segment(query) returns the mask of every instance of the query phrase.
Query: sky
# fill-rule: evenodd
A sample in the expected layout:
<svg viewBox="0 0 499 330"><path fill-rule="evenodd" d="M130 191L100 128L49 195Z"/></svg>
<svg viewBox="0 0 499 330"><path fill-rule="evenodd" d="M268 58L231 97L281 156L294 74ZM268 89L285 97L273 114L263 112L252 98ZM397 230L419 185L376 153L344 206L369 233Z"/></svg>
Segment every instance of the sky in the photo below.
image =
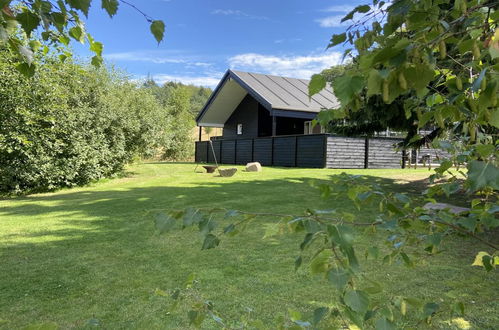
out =
<svg viewBox="0 0 499 330"><path fill-rule="evenodd" d="M149 30L149 24L142 15L132 8L121 3L117 15L111 19L100 7L100 1L93 2L86 28L96 40L104 43L104 57L106 62L128 72L133 79L144 79L149 76L159 84L169 81L173 81L210 87L215 87L226 70L230 69L308 79L311 75L331 66L341 63L342 48L325 49L332 35L345 30L346 25L340 23L341 18L356 6L368 2L360 0L345 1L329 0L190 0L127 0L154 19L164 20L166 27L164 40L158 45ZM78 45L73 49L82 58L92 56L85 46Z"/></svg>

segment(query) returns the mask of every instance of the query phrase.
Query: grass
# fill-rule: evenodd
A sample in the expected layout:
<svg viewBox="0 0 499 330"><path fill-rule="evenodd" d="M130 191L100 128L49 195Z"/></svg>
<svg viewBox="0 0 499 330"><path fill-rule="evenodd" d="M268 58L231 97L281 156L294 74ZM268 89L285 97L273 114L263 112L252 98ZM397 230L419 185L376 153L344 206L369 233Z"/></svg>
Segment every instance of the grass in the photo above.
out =
<svg viewBox="0 0 499 330"><path fill-rule="evenodd" d="M371 219L375 212L372 208L356 211L347 200L320 200L317 191L307 183L311 180L326 180L342 170L265 168L262 173L248 173L240 171L232 178L222 178L194 172L194 164L150 163L131 167L129 177L100 182L88 187L18 198L0 200L0 328L9 329L21 328L30 324L51 321L63 328L84 328L89 319L96 319L105 329L136 328L160 329L187 328L186 311L168 313L171 301L154 293L156 289L169 290L180 287L190 273L195 272L201 284L203 295L211 300L225 317L237 318L250 306L261 319L268 322L291 308L308 314L319 305L336 303L334 292L325 280L302 270L295 273L293 269L294 258L298 255L302 235L287 235L279 239L262 240L264 223L273 219L261 220L262 226L255 226L240 236L225 238L218 249L201 251L201 236L193 230L176 231L159 237L155 232L150 211L162 209L181 209L189 206L204 207L216 206L253 212L300 213L306 208L337 208L358 214L360 219ZM467 308L466 320L473 329L493 329L499 326L497 293L498 273L488 274L470 265L475 254L486 248L467 238L455 237L446 241L447 251L440 255L422 258L417 268L409 269L399 264L388 266L368 262L366 269L367 275L389 284L381 296L410 295L444 304L452 297L462 300ZM390 189L417 192L429 172L425 170L351 170L347 172L365 175L370 180L375 180ZM380 245L379 235L358 234L359 246ZM453 328L450 324L443 322L432 325L437 328Z"/></svg>

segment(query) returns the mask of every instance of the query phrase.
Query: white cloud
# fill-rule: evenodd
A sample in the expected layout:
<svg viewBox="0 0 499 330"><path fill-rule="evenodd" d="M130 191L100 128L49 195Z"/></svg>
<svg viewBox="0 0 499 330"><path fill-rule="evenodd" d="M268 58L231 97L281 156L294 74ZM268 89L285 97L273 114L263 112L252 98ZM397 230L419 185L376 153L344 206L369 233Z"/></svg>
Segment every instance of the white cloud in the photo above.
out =
<svg viewBox="0 0 499 330"><path fill-rule="evenodd" d="M211 12L211 14L217 15L232 16L236 16L236 17L252 19L259 20L268 20L269 18L265 16L261 16L249 14L240 10L224 9L216 9Z"/></svg>
<svg viewBox="0 0 499 330"><path fill-rule="evenodd" d="M312 75L332 66L340 64L342 56L341 52L331 52L322 54L313 54L306 56L285 56L265 55L253 53L240 54L227 59L231 68L236 69L261 73L300 78L309 79Z"/></svg>
<svg viewBox="0 0 499 330"><path fill-rule="evenodd" d="M347 21L345 22L341 22L342 18L343 20L344 15L335 15L327 17L323 18L317 19L314 21L318 22L321 27L340 27L347 26L351 24L352 23Z"/></svg>
<svg viewBox="0 0 499 330"><path fill-rule="evenodd" d="M334 5L320 11L327 12L337 12L348 13L352 11L355 7L354 6L346 5Z"/></svg>
<svg viewBox="0 0 499 330"><path fill-rule="evenodd" d="M223 73L210 73L212 74L207 74L196 76L181 75L169 74L156 74L152 75L153 80L158 84L161 85L169 81L178 82L189 85L189 84L214 88L219 82L223 75ZM138 79L145 79L145 77L141 77Z"/></svg>
<svg viewBox="0 0 499 330"><path fill-rule="evenodd" d="M322 12L341 13L341 14L334 15L322 18L317 19L314 21L318 22L321 27L328 27L326 28L335 27L344 27L352 25L352 22L358 22L361 18L365 17L365 13L355 13L352 20L348 20L342 23L341 21L346 14L352 11L355 7L348 5L335 5L337 6L332 6L325 9L321 10ZM363 24L370 23L376 19L376 16L381 13L385 10L391 5L391 1L387 1L379 8L374 6L374 15L364 20Z"/></svg>
<svg viewBox="0 0 499 330"><path fill-rule="evenodd" d="M169 63L189 63L186 59L181 57L177 55L174 56L152 51L131 51L133 52L112 53L104 54L105 58L109 60L124 61L133 61L148 62L160 64Z"/></svg>

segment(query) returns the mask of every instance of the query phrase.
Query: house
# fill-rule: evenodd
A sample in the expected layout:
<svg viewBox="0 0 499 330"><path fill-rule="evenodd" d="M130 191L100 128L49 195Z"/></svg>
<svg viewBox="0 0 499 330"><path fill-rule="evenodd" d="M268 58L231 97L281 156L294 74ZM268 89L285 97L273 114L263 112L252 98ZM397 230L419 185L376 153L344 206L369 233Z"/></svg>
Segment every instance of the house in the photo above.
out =
<svg viewBox="0 0 499 330"><path fill-rule="evenodd" d="M197 125L201 131L202 127L212 127L223 128L222 136L203 141L196 141L195 162L214 162L215 158L221 164L243 164L253 161L258 161L264 165L299 167L338 168L399 168L403 166L402 158L403 153L392 148L398 140L388 138L380 139L341 137L323 133L319 125L313 126L312 121L321 110L335 108L340 105L331 88L327 88L310 98L308 94L308 80L245 72L232 70L228 70L196 118Z"/></svg>

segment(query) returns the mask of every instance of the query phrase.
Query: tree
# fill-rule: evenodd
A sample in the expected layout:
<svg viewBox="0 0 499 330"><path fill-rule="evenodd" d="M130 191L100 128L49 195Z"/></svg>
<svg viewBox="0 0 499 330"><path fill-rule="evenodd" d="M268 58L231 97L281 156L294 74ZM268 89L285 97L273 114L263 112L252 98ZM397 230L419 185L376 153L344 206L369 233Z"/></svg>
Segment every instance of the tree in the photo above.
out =
<svg viewBox="0 0 499 330"><path fill-rule="evenodd" d="M334 316L345 329L352 323L361 328L392 329L431 323L433 319L443 316L443 306L438 302L423 302L408 291L383 302L373 298L386 285L393 286L397 283L379 283L365 277L353 235L356 227L386 234L384 241L389 251L380 257L381 251L374 245L367 249L366 255L383 263L398 261L409 267L418 267L414 260L419 257L410 252L422 246L427 254L442 253L442 238L446 235L465 235L473 238L485 250L477 254L474 264L492 272L499 263L499 248L495 242L489 242L481 233L499 228L498 192L499 188L498 147L499 110L497 103L499 80L499 14L497 1L459 0L419 1L397 0L390 3L374 0L372 5L361 5L346 15L343 21L354 20L346 32L332 37L330 47L347 44L346 56L351 56L354 65L332 81L334 93L341 103L338 108L322 112L320 120L325 124L340 118L356 121L359 113L383 111L379 118L399 117L403 110L406 125L419 128L429 125L437 127L432 137L434 146L448 150L453 156L443 161L430 178L432 184L423 195L425 200L436 201L443 195L468 194L470 212L458 213L446 209L435 211L421 206L421 199L412 199L408 195L384 190L382 186L366 184L357 176L341 175L318 187L323 197L345 193L358 208L367 203L377 203L380 211L372 222L366 222L340 211L307 209L303 214L285 215L216 209L173 211L156 217L156 227L161 232L169 230L181 223L183 227L196 224L205 238L201 249L216 248L224 235L237 235L261 216L274 216L277 222L266 230L266 236L275 236L287 231L305 233L294 267L302 267L307 250L311 272L324 275L335 288L340 307L332 309L327 306L316 308L312 321L304 320L299 313L290 313L290 319L277 324L276 328L304 328L315 326L327 316ZM223 323L211 305L196 302L189 314L191 323L199 326L205 315ZM327 87L328 75L319 74L312 77L308 90L312 95ZM464 315L464 302L455 301L445 306L449 315ZM216 231L214 221L218 213L234 220L221 231ZM408 142L422 139L416 134ZM409 324L408 315L417 321Z"/></svg>
<svg viewBox="0 0 499 330"><path fill-rule="evenodd" d="M91 61L93 65L98 66L102 63L103 44L97 41L86 31L81 16L88 17L90 6L96 2L92 0L31 0L16 2L9 0L0 0L0 46L6 45L23 60L17 67L25 75L32 76L35 69L35 52L42 48L44 52L48 52L49 47L56 47L60 45L67 46L72 39L81 43L88 42L90 50L95 54ZM158 43L162 41L165 28L164 22L160 20L155 20L127 1L123 0L101 0L101 8L106 11L111 18L117 13L120 4L131 6L145 18L150 24L150 30ZM41 36L45 45L32 38L32 33L42 28ZM60 58L63 59L67 57L67 51L63 51Z"/></svg>
<svg viewBox="0 0 499 330"><path fill-rule="evenodd" d="M170 117L171 121L168 130L171 137L168 142L168 145L164 146L162 154L162 159L175 160L187 160L192 157L193 147L193 141L192 130L195 125L193 116L190 110L190 94L188 89L182 85L178 85L170 90L169 96L166 102L166 115Z"/></svg>

